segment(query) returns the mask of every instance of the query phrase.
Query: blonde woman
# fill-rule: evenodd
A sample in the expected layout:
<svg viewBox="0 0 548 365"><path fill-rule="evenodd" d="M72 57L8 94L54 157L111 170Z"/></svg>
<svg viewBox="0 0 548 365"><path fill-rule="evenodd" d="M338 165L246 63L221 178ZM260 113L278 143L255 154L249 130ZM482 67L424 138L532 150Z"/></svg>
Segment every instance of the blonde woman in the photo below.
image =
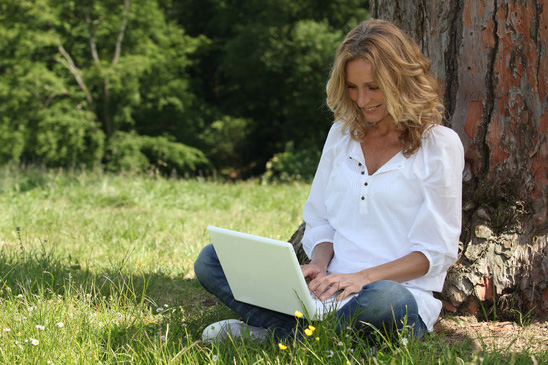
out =
<svg viewBox="0 0 548 365"><path fill-rule="evenodd" d="M390 334L406 326L414 337L419 338L432 329L441 309L441 303L432 293L441 291L447 270L456 261L461 224L462 173L464 165L463 148L458 136L451 129L441 126L443 109L436 82L429 71L429 64L413 40L390 22L371 19L361 23L349 32L338 49L327 87L327 103L334 113L335 121L328 135L303 214L306 225L303 246L311 261L301 268L311 292L324 301L335 294L338 300L354 295L336 314L338 330L349 326L368 334L378 330ZM235 301L231 294L213 249L208 245L200 255L195 266L196 275L204 287L241 315L255 333L277 330L280 336L295 329L295 319Z"/></svg>

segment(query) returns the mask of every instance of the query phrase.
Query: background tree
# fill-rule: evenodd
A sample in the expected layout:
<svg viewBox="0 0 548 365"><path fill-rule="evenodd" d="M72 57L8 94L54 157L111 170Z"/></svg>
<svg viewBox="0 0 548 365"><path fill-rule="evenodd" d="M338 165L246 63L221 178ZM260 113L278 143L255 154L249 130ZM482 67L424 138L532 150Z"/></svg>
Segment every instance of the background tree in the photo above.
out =
<svg viewBox="0 0 548 365"><path fill-rule="evenodd" d="M202 44L203 39L186 36L181 28L166 20L155 0L126 0L122 2L111 0L70 2L55 0L19 1L7 0L2 2L0 33L4 35L0 68L0 129L7 131L1 138L8 140L0 154L6 160L17 160L22 157L50 166L65 166L96 165L106 155L106 162L112 169L127 168L145 169L151 164L182 172L195 171L198 166L207 166L207 159L201 151L187 146L164 134L170 132L166 121L170 122L171 129L186 129L192 131L196 125L190 118L196 103L189 86L187 69L191 62L188 56ZM141 137L140 130L147 132L148 137Z"/></svg>
<svg viewBox="0 0 548 365"><path fill-rule="evenodd" d="M80 89L67 82L67 78L55 70L60 64L55 60L57 36L51 25L57 21L46 0L28 1L4 0L1 5L0 18L0 159L4 161L28 159L32 156L46 164L94 164L103 156L104 134L96 124L93 113L85 107L85 98Z"/></svg>
<svg viewBox="0 0 548 365"><path fill-rule="evenodd" d="M529 1L491 0L474 1L470 0L394 1L372 0L370 16L394 21L416 39L424 52L431 58L433 70L443 86L448 125L456 130L464 144L466 157L463 228L458 263L450 270L442 297L448 310L466 309L473 314L483 314L481 307L489 314L496 309L496 314L512 317L534 310L540 315L548 312L548 221L547 217L548 191L548 100L547 96L548 68L548 7L544 0Z"/></svg>

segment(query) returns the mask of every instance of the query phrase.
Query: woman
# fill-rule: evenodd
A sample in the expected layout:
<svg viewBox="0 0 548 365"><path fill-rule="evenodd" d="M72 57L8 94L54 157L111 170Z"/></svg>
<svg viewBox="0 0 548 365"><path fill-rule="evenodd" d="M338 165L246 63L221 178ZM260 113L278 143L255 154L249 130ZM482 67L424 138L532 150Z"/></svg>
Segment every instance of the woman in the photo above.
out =
<svg viewBox="0 0 548 365"><path fill-rule="evenodd" d="M429 70L429 64L414 41L390 22L372 19L363 22L350 31L338 49L327 87L327 103L333 112L336 120L329 132L303 214L306 225L303 246L311 261L301 268L311 291L323 300L336 293L338 299L358 294L336 312L338 330L350 326L368 333L376 329L390 333L406 326L417 339L431 331L441 309L441 302L433 297L433 291L441 291L447 270L456 261L461 221L461 185L464 162L462 145L456 133L441 125L443 110L436 83ZM295 319L235 301L229 289L211 285L213 276L221 282L224 276L212 247L208 245L199 256L195 266L196 275L204 287L241 315L253 333L262 336L275 329L281 336L295 328ZM237 332L241 322L229 330Z"/></svg>

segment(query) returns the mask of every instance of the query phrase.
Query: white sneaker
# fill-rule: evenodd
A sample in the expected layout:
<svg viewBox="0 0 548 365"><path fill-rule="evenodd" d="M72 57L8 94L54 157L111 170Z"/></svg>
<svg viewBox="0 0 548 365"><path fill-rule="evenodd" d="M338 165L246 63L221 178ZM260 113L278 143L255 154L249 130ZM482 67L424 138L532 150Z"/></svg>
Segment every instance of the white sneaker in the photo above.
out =
<svg viewBox="0 0 548 365"><path fill-rule="evenodd" d="M220 343L227 337L236 338L246 336L253 340L263 340L268 336L268 331L263 328L252 326L248 326L242 321L234 319L229 319L213 323L204 329L202 335L202 341L206 344L210 344L214 342Z"/></svg>

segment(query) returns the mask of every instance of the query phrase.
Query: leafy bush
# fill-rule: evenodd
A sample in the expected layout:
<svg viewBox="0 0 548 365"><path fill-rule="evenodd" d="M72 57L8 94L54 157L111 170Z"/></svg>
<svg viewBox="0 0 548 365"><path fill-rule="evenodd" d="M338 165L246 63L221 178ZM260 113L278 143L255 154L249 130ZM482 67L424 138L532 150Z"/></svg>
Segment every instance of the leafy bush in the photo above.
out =
<svg viewBox="0 0 548 365"><path fill-rule="evenodd" d="M97 124L91 112L76 109L67 103L57 103L44 111L43 117L38 123L34 138L29 142L35 144L27 147L32 152L47 166L60 167L69 167L77 165L84 165L89 167L98 163L103 156L105 135Z"/></svg>
<svg viewBox="0 0 548 365"><path fill-rule="evenodd" d="M247 159L246 156L250 150L250 146L253 142L250 137L253 121L247 119L228 116L223 117L211 123L202 133L200 137L208 152L207 153L216 168L220 170L221 174L228 174L231 169L245 165Z"/></svg>
<svg viewBox="0 0 548 365"><path fill-rule="evenodd" d="M274 155L266 165L266 171L263 177L263 182L283 182L306 181L311 181L314 176L321 153L321 149L309 148L296 151L292 142L286 145L285 151Z"/></svg>
<svg viewBox="0 0 548 365"><path fill-rule="evenodd" d="M108 168L113 171L137 171L142 172L151 169L156 169L163 174L168 174L175 170L179 174L197 173L201 169L210 169L210 163L203 153L199 150L180 143L175 142L173 137L169 136L158 136L154 137L137 135L135 132L122 132L118 131L110 138L107 149Z"/></svg>
<svg viewBox="0 0 548 365"><path fill-rule="evenodd" d="M19 161L23 151L24 147L24 133L20 130L23 128L16 129L12 128L11 124L7 117L3 117L0 123L0 163L4 164L10 161Z"/></svg>

